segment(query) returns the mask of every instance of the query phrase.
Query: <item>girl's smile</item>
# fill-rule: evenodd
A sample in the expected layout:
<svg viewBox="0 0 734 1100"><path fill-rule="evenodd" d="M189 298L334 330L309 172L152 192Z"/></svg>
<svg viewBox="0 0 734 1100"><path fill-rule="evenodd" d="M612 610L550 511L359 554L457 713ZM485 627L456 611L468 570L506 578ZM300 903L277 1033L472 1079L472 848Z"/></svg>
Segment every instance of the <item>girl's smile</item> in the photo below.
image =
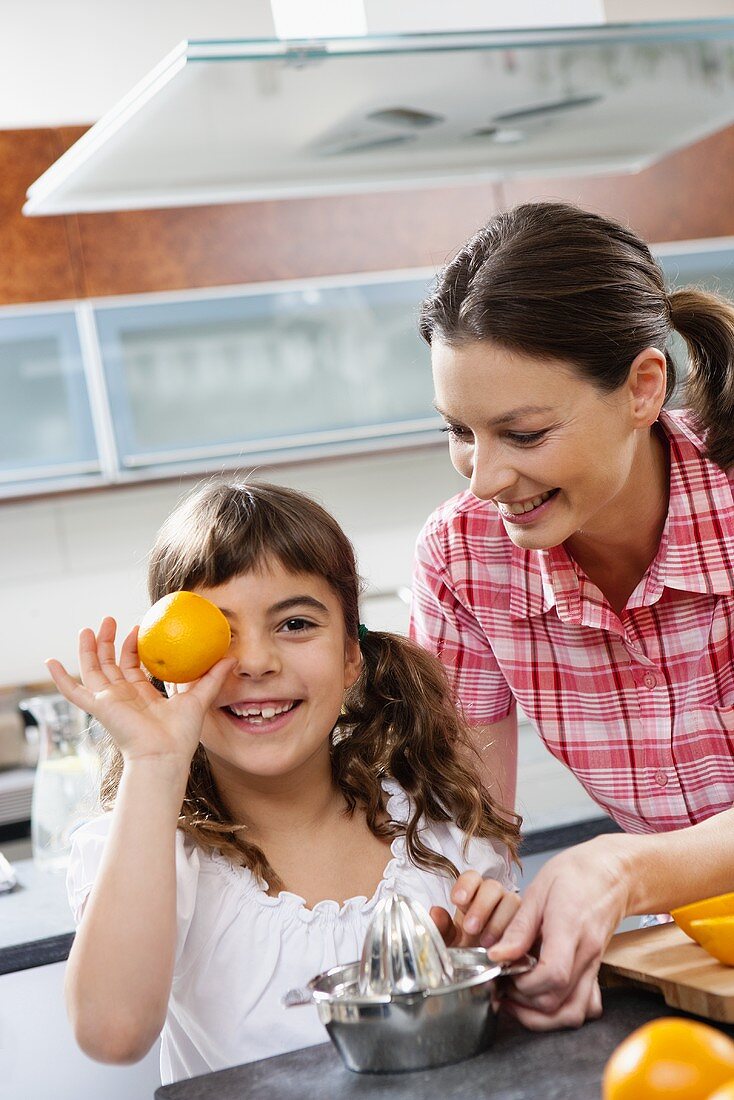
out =
<svg viewBox="0 0 734 1100"><path fill-rule="evenodd" d="M244 731L256 733L265 733L277 731L285 724L295 709L300 705L301 700L265 700L260 702L253 700L243 700L223 705L220 709L228 715L236 726Z"/></svg>
<svg viewBox="0 0 734 1100"><path fill-rule="evenodd" d="M222 609L230 624L233 639L227 657L236 661L204 723L201 739L215 773L261 778L294 774L317 757L328 761L330 734L338 719L347 688L355 682L362 668L358 640L346 638L342 606L326 580L319 576L288 572L276 559L214 588L202 588L200 592Z"/></svg>

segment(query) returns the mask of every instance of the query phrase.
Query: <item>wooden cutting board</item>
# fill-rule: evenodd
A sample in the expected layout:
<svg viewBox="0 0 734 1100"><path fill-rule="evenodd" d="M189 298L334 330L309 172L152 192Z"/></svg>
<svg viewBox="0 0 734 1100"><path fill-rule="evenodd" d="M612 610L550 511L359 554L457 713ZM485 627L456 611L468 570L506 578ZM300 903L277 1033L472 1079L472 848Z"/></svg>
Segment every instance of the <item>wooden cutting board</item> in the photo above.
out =
<svg viewBox="0 0 734 1100"><path fill-rule="evenodd" d="M719 1022L734 1023L734 967L728 967L714 959L674 924L663 925L620 933L613 937L604 955L600 972L600 981L603 986L631 985L661 992L666 1004Z"/></svg>

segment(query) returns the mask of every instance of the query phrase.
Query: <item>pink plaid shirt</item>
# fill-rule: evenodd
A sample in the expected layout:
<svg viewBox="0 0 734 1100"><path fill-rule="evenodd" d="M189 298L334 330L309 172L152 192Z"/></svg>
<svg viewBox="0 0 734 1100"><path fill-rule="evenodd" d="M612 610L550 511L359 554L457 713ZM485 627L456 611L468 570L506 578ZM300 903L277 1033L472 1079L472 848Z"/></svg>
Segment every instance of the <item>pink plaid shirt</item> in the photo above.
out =
<svg viewBox="0 0 734 1100"><path fill-rule="evenodd" d="M734 793L734 480L702 456L700 442L680 414L663 413L660 418L670 443L670 508L657 554L619 617L562 546L539 551L521 549L510 542L495 506L464 491L432 514L418 539L410 636L440 657L449 670L457 697L472 725L492 724L509 714L517 700L553 755L573 771L593 799L628 832L666 831L688 826L732 806Z"/></svg>

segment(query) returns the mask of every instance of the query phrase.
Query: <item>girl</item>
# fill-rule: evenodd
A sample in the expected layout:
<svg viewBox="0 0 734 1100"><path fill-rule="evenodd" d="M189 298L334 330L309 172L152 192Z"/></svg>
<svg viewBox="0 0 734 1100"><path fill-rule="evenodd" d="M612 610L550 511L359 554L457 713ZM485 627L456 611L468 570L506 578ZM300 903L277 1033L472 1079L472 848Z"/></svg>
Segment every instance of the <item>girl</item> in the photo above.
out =
<svg viewBox="0 0 734 1100"><path fill-rule="evenodd" d="M412 635L444 660L492 774L504 773L506 804L513 803L518 701L548 746L628 835L601 836L546 862L493 955L510 959L541 937L540 962L534 973L519 978L510 1008L529 1027L577 1024L599 1010L596 976L601 956L621 917L656 912L731 889L734 878L734 472L734 309L727 301L696 289L667 292L661 270L644 243L624 227L569 205L538 202L496 216L449 263L422 308L421 331L431 347L437 404L445 419L452 463L469 481L469 490L441 507L429 520L419 541L415 575ZM673 330L685 340L692 366L683 394L688 413L662 411L676 384L675 366L667 348Z"/></svg>
<svg viewBox="0 0 734 1100"><path fill-rule="evenodd" d="M232 626L231 652L201 679L183 687L150 683L139 665L134 629L116 657L114 620L80 634L81 687L55 659L47 663L60 692L103 724L110 739L102 786L102 804L109 812L77 829L69 872L70 901L80 923L67 968L67 1000L78 1043L93 1058L120 1063L139 1060L162 1034L162 1079L166 1082L325 1041L324 1029L312 1009L283 1010L284 992L339 962L358 959L371 913L386 890L397 889L431 907L449 941L494 943L518 906L510 871L518 840L519 819L496 808L477 778L440 664L407 640L358 626L358 583L352 546L331 516L304 495L274 485L221 483L202 487L167 520L153 551L148 580L151 601L183 588L201 593L220 607Z"/></svg>

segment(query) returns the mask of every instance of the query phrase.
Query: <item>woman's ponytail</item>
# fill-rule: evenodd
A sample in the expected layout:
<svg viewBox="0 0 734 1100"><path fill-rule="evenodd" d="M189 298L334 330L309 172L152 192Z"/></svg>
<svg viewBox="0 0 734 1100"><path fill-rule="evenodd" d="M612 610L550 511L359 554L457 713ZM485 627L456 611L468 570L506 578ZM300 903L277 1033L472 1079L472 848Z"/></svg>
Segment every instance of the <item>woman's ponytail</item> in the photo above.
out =
<svg viewBox="0 0 734 1100"><path fill-rule="evenodd" d="M428 821L453 821L469 836L502 840L516 858L519 841L520 817L495 806L472 760L473 746L468 728L454 705L446 672L439 660L408 639L389 633L368 631L361 641L364 666L359 680L347 694L343 713L336 730L332 750L332 772L351 809L361 804L370 827L377 835L388 835L377 819L383 807L381 777L393 777L410 796L414 812L405 829L407 851L414 863L427 869L456 871L446 858L433 852L421 842L417 824L422 816Z"/></svg>
<svg viewBox="0 0 734 1100"><path fill-rule="evenodd" d="M685 340L690 357L691 371L686 382L684 404L693 414L696 426L705 436L707 457L726 471L734 465L734 307L726 300L714 294L694 288L686 288L673 292L669 297L672 326Z"/></svg>

